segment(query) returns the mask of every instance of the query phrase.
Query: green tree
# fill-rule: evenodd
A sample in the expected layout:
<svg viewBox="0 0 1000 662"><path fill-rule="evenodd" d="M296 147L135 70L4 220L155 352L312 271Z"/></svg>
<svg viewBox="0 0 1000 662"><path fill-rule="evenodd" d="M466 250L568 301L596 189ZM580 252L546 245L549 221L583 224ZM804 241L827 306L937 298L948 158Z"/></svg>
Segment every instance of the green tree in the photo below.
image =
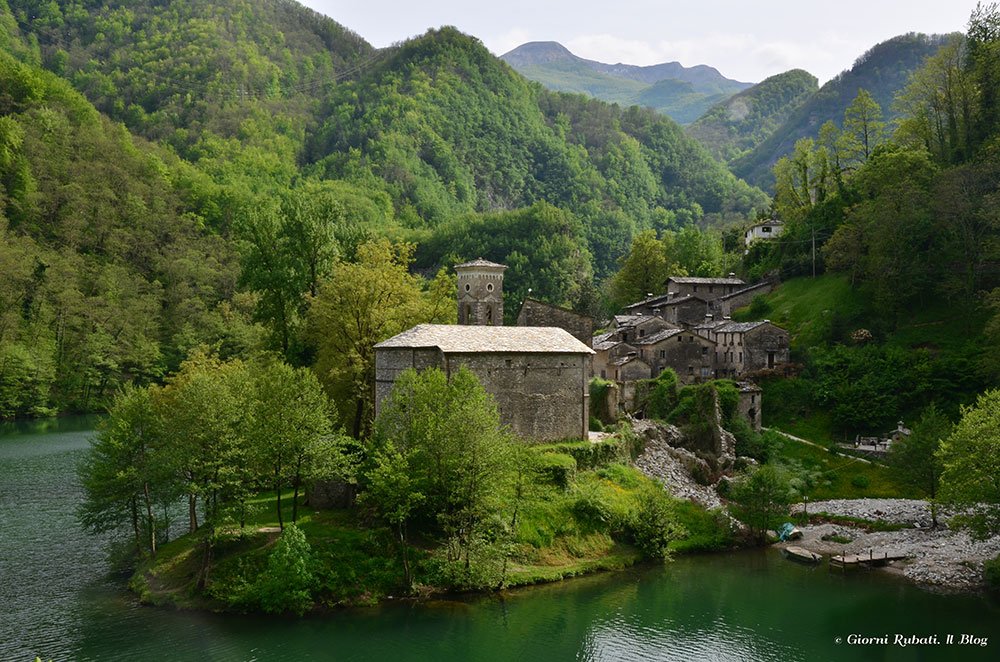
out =
<svg viewBox="0 0 1000 662"><path fill-rule="evenodd" d="M420 492L417 480L411 473L413 458L405 456L395 448L391 440L387 440L375 453L372 459L370 468L364 475L366 489L358 499L361 505L370 507L383 522L394 529L403 564L405 586L406 590L412 590L413 580L409 557L408 526L416 511L425 500L424 494Z"/></svg>
<svg viewBox="0 0 1000 662"><path fill-rule="evenodd" d="M419 323L454 321L456 311L451 303L455 299L446 276L440 275L429 289L421 278L408 272L413 252L413 245L391 243L384 239L365 243L358 247L356 262L341 261L336 264L329 279L322 283L309 311L309 335L318 348L315 370L335 402L341 403L343 417L351 422L351 431L355 437L368 436L373 415L374 379L374 345Z"/></svg>
<svg viewBox="0 0 1000 662"><path fill-rule="evenodd" d="M857 96L845 110L840 142L840 149L845 163L856 167L868 161L877 146L884 140L885 126L882 117L882 109L868 91L862 88L858 90Z"/></svg>
<svg viewBox="0 0 1000 662"><path fill-rule="evenodd" d="M951 434L952 424L933 402L922 413L910 436L901 438L890 447L889 461L903 481L925 493L930 499L933 526L937 526L937 499L942 470L940 459L938 453L942 441Z"/></svg>
<svg viewBox="0 0 1000 662"><path fill-rule="evenodd" d="M393 472L402 471L405 460L412 481L411 493L424 495L414 515L435 528L445 537L445 560L451 582L467 588L495 584L502 579L502 556L495 543L501 536L494 526L509 502L516 473L516 455L513 451L513 441L501 426L496 404L471 372L464 366L453 372L450 379L439 369L428 369L418 373L409 369L398 377L376 423L375 445L386 448L391 443L394 451L387 457ZM393 495L385 504L391 506L380 515L386 520L394 504L403 504L408 515L414 504L404 495ZM493 560L501 561L494 569Z"/></svg>
<svg viewBox="0 0 1000 662"><path fill-rule="evenodd" d="M286 486L293 487L292 522L297 521L299 492L303 484L303 478L321 462L320 454L328 450L322 441L331 431L327 398L313 372L305 368L295 369L283 363L273 362L254 367L252 377L254 392L253 405L254 409L253 424L250 434L262 468L269 474L276 494L276 505L279 527L284 528L281 493Z"/></svg>
<svg viewBox="0 0 1000 662"><path fill-rule="evenodd" d="M941 500L964 509L965 513L955 518L956 523L970 530L977 538L984 539L1000 534L1000 389L982 393L974 405L962 408L962 416L951 434L942 444L938 452L943 471L941 477Z"/></svg>
<svg viewBox="0 0 1000 662"><path fill-rule="evenodd" d="M788 479L780 469L770 465L764 465L740 476L735 480L730 492L730 498L733 503L730 507L733 516L747 526L751 536L758 544L765 544L768 531L778 525L782 519L788 517L791 495Z"/></svg>
<svg viewBox="0 0 1000 662"><path fill-rule="evenodd" d="M84 491L84 499L79 509L79 518L86 528L97 533L114 531L124 527L131 528L135 549L138 554L156 555L158 522L153 511L168 499L169 476L165 473L161 455L164 429L154 403L156 392L150 389L126 387L116 397L108 417L102 423L95 441L77 471Z"/></svg>
<svg viewBox="0 0 1000 662"><path fill-rule="evenodd" d="M672 235L665 235L663 240L657 238L656 231L646 230L635 236L628 254L621 261L621 267L610 279L610 296L616 309L645 298L651 294L658 294L663 292L667 278L672 275L686 275L672 257L670 248L673 243Z"/></svg>
<svg viewBox="0 0 1000 662"><path fill-rule="evenodd" d="M311 547L303 531L293 523L285 528L268 558L266 571L262 573L255 588L262 608L269 613L278 613L291 612L301 616L313 605L311 590L315 580L311 568Z"/></svg>

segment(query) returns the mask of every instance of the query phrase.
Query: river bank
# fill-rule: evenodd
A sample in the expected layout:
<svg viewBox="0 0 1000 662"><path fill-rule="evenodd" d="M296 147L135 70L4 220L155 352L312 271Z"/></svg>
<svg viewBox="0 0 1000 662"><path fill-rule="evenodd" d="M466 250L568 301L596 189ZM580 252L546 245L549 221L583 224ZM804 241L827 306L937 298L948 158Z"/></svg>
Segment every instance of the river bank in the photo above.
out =
<svg viewBox="0 0 1000 662"><path fill-rule="evenodd" d="M938 511L939 527L933 528L929 502L909 499L855 499L811 502L807 505L809 514L825 513L830 515L900 525L904 527L894 531L866 531L859 527L832 523L811 524L799 527L803 537L790 543L779 543L781 547L795 545L826 556L845 554L866 554L872 549L876 555L883 553L905 555L906 559L887 566L888 570L920 585L951 591L977 591L983 588L983 562L1000 555L1000 537L978 542L972 539L966 532L949 529L946 523L949 513ZM803 503L793 507L793 513L802 513Z"/></svg>

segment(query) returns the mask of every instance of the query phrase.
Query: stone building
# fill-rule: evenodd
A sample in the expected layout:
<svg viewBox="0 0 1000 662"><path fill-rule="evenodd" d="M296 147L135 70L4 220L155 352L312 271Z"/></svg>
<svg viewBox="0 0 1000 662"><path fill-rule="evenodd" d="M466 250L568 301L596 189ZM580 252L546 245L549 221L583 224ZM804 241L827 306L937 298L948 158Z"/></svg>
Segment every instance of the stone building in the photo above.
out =
<svg viewBox="0 0 1000 662"><path fill-rule="evenodd" d="M688 295L696 295L709 302L722 296L731 294L737 290L744 288L746 284L742 279L736 278L735 273L730 273L727 278L713 278L672 276L668 278L666 284L667 294L673 293L674 297L678 298Z"/></svg>
<svg viewBox="0 0 1000 662"><path fill-rule="evenodd" d="M593 351L562 329L551 327L512 327L444 325L422 324L376 345L376 415L399 374L408 368L423 369L436 366L448 374L465 365L479 380L497 402L502 422L520 436L539 441L586 438L588 432L590 363Z"/></svg>
<svg viewBox="0 0 1000 662"><path fill-rule="evenodd" d="M745 231L745 246L748 248L754 241L774 239L782 235L784 225L782 221L775 219L770 220L754 224Z"/></svg>
<svg viewBox="0 0 1000 662"><path fill-rule="evenodd" d="M593 337L592 349L595 353L592 358L592 377L598 377L602 379L614 379L614 371L613 364L618 360L630 354L638 356L638 347L614 338L613 332Z"/></svg>
<svg viewBox="0 0 1000 662"><path fill-rule="evenodd" d="M593 335L594 322L592 317L577 313L571 310L528 298L523 302L517 318L517 325L531 327L556 327L564 329L584 344L589 344Z"/></svg>
<svg viewBox="0 0 1000 662"><path fill-rule="evenodd" d="M734 310L750 305L755 297L765 295L773 291L778 283L773 280L765 280L750 286L737 290L730 294L715 299L708 307L709 312L713 314L717 320L731 315Z"/></svg>
<svg viewBox="0 0 1000 662"><path fill-rule="evenodd" d="M652 297L625 307L625 313L629 315L644 315L658 317L674 325L696 324L702 320L708 309L708 301L700 296L689 294L677 297L673 291L666 294Z"/></svg>
<svg viewBox="0 0 1000 662"><path fill-rule="evenodd" d="M613 318L615 327L613 333L615 339L627 342L633 342L663 330L678 328L658 317L642 315L618 315Z"/></svg>
<svg viewBox="0 0 1000 662"><path fill-rule="evenodd" d="M697 334L716 343L715 374L716 378L731 378L762 370L774 368L789 362L790 340L789 333L766 320L750 322L735 322L729 319L715 320L709 318L706 322L691 329Z"/></svg>
<svg viewBox="0 0 1000 662"><path fill-rule="evenodd" d="M503 279L506 266L479 258L456 266L457 284L458 324L463 325L499 326L503 324Z"/></svg>
<svg viewBox="0 0 1000 662"><path fill-rule="evenodd" d="M639 351L639 357L651 365L651 377L656 378L665 368L671 368L676 372L680 382L687 384L702 382L714 378L714 365L716 349L716 343L691 331L680 329L666 329L636 341L635 344Z"/></svg>

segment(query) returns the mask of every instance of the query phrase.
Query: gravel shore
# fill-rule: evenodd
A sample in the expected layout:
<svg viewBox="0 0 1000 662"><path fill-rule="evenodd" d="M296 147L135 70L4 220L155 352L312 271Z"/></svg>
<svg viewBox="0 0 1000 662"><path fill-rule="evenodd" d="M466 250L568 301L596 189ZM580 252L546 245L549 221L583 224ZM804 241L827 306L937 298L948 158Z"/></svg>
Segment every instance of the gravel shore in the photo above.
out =
<svg viewBox="0 0 1000 662"><path fill-rule="evenodd" d="M810 514L823 513L904 524L910 527L899 531L867 533L858 528L829 524L800 527L804 538L790 543L827 556L839 554L865 554L869 551L906 554L907 560L893 564L892 569L915 582L951 590L974 590L982 587L982 562L1000 555L1000 537L980 542L972 540L966 533L949 529L943 524L948 515L939 513L940 526L932 530L929 506L926 501L895 499L860 499L810 502L807 509ZM851 539L847 544L822 539L831 535ZM802 503L792 509L801 512Z"/></svg>

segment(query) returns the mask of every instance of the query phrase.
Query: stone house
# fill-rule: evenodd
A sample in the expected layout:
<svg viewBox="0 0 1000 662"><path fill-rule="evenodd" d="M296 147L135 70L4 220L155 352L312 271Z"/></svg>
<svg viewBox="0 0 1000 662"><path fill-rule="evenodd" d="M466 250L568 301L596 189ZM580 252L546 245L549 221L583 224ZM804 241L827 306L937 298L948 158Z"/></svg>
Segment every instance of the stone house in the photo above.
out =
<svg viewBox="0 0 1000 662"><path fill-rule="evenodd" d="M640 380L649 379L651 376L651 367L649 363L634 354L629 354L614 360L611 365L613 380L619 382L634 382Z"/></svg>
<svg viewBox="0 0 1000 662"><path fill-rule="evenodd" d="M375 345L376 370L375 398L376 416L399 374L408 368L423 369L436 366L448 374L462 366L468 367L497 402L502 422L520 436L539 441L586 438L588 433L590 364L593 351L563 329L552 327L469 326L422 324Z"/></svg>
<svg viewBox="0 0 1000 662"><path fill-rule="evenodd" d="M727 278L713 278L672 276L667 279L666 288L668 295L672 292L675 298L691 295L696 295L705 300L710 302L722 296L730 294L747 286L742 279L736 278L735 273L730 273Z"/></svg>
<svg viewBox="0 0 1000 662"><path fill-rule="evenodd" d="M626 314L655 316L675 325L681 325L696 324L702 320L708 308L708 301L701 296L690 294L682 296L677 296L672 291L665 294L652 297L628 306L624 309Z"/></svg>
<svg viewBox="0 0 1000 662"><path fill-rule="evenodd" d="M592 377L599 377L603 379L613 379L614 370L613 365L615 361L630 354L638 356L638 347L614 338L614 332L600 335L593 338L592 348L595 353L592 358Z"/></svg>
<svg viewBox="0 0 1000 662"><path fill-rule="evenodd" d="M716 378L733 378L761 370L770 369L789 362L790 338L789 333L766 320L750 322L735 322L728 319L707 321L693 328L694 332L703 337L716 343L715 374Z"/></svg>
<svg viewBox="0 0 1000 662"><path fill-rule="evenodd" d="M658 317L638 314L640 315L618 315L614 317L615 328L613 333L616 340L627 342L635 342L645 337L666 329L676 329L676 326Z"/></svg>
<svg viewBox="0 0 1000 662"><path fill-rule="evenodd" d="M516 324L520 326L535 327L556 327L564 329L584 344L588 344L593 336L594 324L593 318L571 310L528 298L524 300L518 315Z"/></svg>
<svg viewBox="0 0 1000 662"><path fill-rule="evenodd" d="M714 378L715 342L689 331L681 329L665 329L652 335L636 341L635 344L639 351L639 358L648 362L651 367L651 377L656 378L665 368L672 368L677 374L680 381L685 384L696 383Z"/></svg>

